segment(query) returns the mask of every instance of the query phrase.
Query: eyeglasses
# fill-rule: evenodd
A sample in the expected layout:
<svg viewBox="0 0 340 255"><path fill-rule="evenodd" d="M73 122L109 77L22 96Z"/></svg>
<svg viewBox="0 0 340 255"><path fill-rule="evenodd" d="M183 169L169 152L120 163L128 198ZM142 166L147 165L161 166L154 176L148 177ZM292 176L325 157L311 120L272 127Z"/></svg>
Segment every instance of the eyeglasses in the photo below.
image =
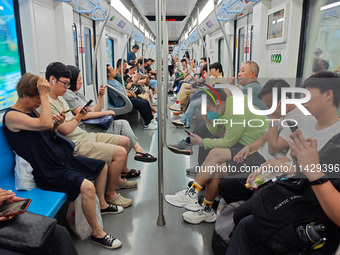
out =
<svg viewBox="0 0 340 255"><path fill-rule="evenodd" d="M71 85L69 83L62 81L59 79L57 80L62 83L63 83L65 88L67 89L70 88Z"/></svg>

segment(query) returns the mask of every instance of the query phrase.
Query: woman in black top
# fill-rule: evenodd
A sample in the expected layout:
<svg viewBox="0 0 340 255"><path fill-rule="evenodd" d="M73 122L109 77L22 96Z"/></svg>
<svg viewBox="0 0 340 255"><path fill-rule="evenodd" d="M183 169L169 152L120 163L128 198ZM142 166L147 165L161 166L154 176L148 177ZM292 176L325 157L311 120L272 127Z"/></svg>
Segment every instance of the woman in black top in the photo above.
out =
<svg viewBox="0 0 340 255"><path fill-rule="evenodd" d="M96 243L111 249L121 247L121 242L109 234L105 233L98 223L96 215L96 208L95 193L98 196L102 213L118 213L122 211L122 208L107 204L104 197L104 191L106 183L107 170L107 166L104 161L80 157L74 157L72 154L74 150L60 140L56 138L55 132L58 126L64 122L65 116L63 112L56 116L52 116L48 96L50 85L45 79L26 72L17 84L18 101L10 108L5 112L3 120L3 127L5 135L10 145L15 152L29 162L34 170L33 175L37 186L43 189L62 192L65 192L69 201L73 201L80 193L82 196L82 207L85 215L92 230L91 238ZM41 105L41 116L34 110ZM69 83L69 79L64 79L65 86ZM84 109L85 114L88 109Z"/></svg>

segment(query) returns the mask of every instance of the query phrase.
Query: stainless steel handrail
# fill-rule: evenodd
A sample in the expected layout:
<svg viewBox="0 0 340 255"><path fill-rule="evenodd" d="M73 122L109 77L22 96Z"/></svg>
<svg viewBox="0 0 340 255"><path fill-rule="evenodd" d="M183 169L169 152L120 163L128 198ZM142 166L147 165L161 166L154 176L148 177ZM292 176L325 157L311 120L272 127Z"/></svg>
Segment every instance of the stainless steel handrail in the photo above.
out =
<svg viewBox="0 0 340 255"><path fill-rule="evenodd" d="M93 60L93 67L92 71L93 79L93 85L94 99L96 103L97 101L97 86L95 76L96 78L96 73L97 59L99 48L102 37L103 32L107 22L109 19L111 8L111 0L107 0L108 6L108 11L107 16L101 28L98 38L95 48L95 52Z"/></svg>
<svg viewBox="0 0 340 255"><path fill-rule="evenodd" d="M161 114L162 104L162 93L163 89L162 82L162 43L161 22L162 4L165 5L165 0L156 0L156 46L157 76L157 81L158 85L157 92L157 102L158 100L157 109L159 118L158 119L158 192L159 212L157 220L157 226L163 226L166 224L164 215L163 210L163 195L164 191L163 172L163 122Z"/></svg>
<svg viewBox="0 0 340 255"><path fill-rule="evenodd" d="M221 21L217 19L223 33L225 42L227 47L228 56L229 66L231 72L230 75L233 76L234 74L234 69L232 61L231 52L229 45L227 32L226 32L224 27ZM216 17L216 19L218 15L217 6L218 1L215 0L214 3L214 8Z"/></svg>

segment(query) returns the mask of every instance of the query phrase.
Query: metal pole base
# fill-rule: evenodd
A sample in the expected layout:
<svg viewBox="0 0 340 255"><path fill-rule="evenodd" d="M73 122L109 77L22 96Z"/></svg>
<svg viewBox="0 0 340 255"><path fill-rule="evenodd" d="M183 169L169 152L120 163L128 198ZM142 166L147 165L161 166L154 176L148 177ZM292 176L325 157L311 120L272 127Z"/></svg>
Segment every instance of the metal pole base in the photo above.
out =
<svg viewBox="0 0 340 255"><path fill-rule="evenodd" d="M157 223L158 226L165 226L166 224L164 215L160 216L158 216Z"/></svg>

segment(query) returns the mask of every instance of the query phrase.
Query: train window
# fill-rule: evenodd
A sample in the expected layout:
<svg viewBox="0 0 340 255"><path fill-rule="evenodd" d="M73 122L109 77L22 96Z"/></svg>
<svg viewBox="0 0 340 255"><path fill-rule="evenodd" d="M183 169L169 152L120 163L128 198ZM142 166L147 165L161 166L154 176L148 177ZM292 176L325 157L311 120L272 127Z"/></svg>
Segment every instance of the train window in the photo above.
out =
<svg viewBox="0 0 340 255"><path fill-rule="evenodd" d="M252 60L252 56L253 44L254 28L253 24L251 27L250 36L250 56L249 60Z"/></svg>
<svg viewBox="0 0 340 255"><path fill-rule="evenodd" d="M107 59L107 64L112 65L110 66L114 67L114 43L113 39L109 38L108 40L108 44Z"/></svg>
<svg viewBox="0 0 340 255"><path fill-rule="evenodd" d="M75 59L75 63L78 68L79 68L79 62L78 47L78 42L77 37L78 39L77 32L77 27L75 23L72 25L73 31L73 35L74 45Z"/></svg>
<svg viewBox="0 0 340 255"><path fill-rule="evenodd" d="M92 65L92 44L91 31L90 29L85 27L84 30L84 36L85 52L85 56L86 74L86 79L87 85L93 84Z"/></svg>
<svg viewBox="0 0 340 255"><path fill-rule="evenodd" d="M237 69L238 71L241 65L244 61L244 50L245 34L245 28L243 27L239 29L238 36L238 65Z"/></svg>
<svg viewBox="0 0 340 255"><path fill-rule="evenodd" d="M340 24L339 20L340 14L340 7L338 0L321 0L319 1L307 1L307 6L306 25L304 41L304 48L302 49L304 53L303 60L301 64L302 77L305 78L314 73L326 70L331 71L336 71L340 73L340 50L339 46L340 42Z"/></svg>
<svg viewBox="0 0 340 255"><path fill-rule="evenodd" d="M220 39L218 42L218 61L223 67L224 57L224 39Z"/></svg>

